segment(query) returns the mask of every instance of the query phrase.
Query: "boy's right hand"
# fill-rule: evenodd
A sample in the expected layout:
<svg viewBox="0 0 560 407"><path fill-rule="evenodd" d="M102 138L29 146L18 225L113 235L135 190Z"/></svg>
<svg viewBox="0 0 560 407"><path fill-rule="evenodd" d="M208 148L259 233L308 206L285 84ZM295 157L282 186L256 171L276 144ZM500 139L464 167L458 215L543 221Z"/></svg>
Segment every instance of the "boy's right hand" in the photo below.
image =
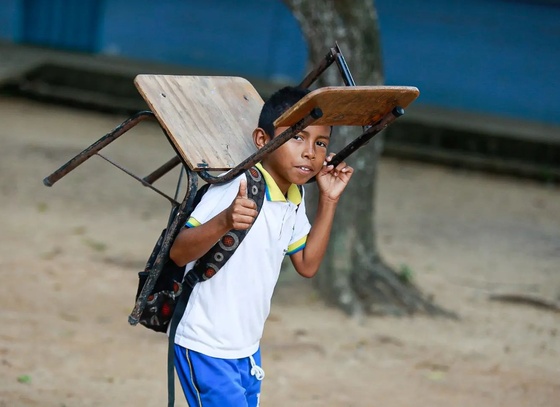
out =
<svg viewBox="0 0 560 407"><path fill-rule="evenodd" d="M257 205L252 199L248 198L247 189L247 183L246 179L241 179L238 194L230 206L226 211L226 217L229 229L244 230L248 229L253 223L258 213L256 209Z"/></svg>

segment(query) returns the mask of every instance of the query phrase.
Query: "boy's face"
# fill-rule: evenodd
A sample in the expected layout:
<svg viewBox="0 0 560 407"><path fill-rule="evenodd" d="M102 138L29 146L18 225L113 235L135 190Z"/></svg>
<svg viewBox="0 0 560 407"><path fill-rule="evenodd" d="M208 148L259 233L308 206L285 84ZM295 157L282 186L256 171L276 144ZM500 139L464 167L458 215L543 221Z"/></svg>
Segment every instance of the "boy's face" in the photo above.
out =
<svg viewBox="0 0 560 407"><path fill-rule="evenodd" d="M327 154L327 150L330 139L331 128L328 126L309 126L293 137L265 158L262 163L264 167L275 180L281 190L285 193L291 184L303 185L307 182L319 172L323 166ZM280 127L275 130L275 136L279 135L289 127Z"/></svg>

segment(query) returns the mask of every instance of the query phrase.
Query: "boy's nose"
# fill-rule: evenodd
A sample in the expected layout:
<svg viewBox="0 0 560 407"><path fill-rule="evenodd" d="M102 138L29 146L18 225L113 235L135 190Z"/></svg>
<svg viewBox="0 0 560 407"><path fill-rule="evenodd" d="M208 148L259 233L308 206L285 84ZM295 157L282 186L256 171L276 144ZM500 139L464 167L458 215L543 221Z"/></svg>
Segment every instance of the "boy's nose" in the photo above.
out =
<svg viewBox="0 0 560 407"><path fill-rule="evenodd" d="M307 145L303 152L303 157L311 159L314 159L316 154L315 149L313 145Z"/></svg>

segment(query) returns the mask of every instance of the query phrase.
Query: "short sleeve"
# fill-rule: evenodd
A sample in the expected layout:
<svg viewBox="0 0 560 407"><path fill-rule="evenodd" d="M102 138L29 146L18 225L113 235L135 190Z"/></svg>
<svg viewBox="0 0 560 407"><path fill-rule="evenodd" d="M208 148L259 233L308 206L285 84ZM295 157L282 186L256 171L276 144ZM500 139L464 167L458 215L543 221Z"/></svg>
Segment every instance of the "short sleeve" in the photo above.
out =
<svg viewBox="0 0 560 407"><path fill-rule="evenodd" d="M225 209L229 207L237 195L239 188L240 180L247 176L243 174L228 183L222 184L214 184L210 186L205 194L203 195L201 200L192 213L185 226L194 227L207 222Z"/></svg>
<svg viewBox="0 0 560 407"><path fill-rule="evenodd" d="M286 255L291 255L296 253L299 251L304 249L311 226L306 213L305 202L303 188L302 189L302 200L296 212L296 219L294 228L290 242L287 251Z"/></svg>

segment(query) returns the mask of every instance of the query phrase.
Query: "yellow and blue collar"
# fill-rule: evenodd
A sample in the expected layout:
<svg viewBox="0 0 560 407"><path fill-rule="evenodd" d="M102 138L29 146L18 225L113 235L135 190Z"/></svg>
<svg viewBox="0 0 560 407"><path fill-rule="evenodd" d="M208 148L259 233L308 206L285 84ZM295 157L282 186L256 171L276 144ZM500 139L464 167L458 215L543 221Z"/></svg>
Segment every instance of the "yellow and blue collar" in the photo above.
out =
<svg viewBox="0 0 560 407"><path fill-rule="evenodd" d="M257 163L256 166L261 172L265 180L266 186L266 197L268 201L275 201L286 202L286 198L277 185L275 181L271 175L265 170L261 163ZM291 184L288 190L287 196L289 201L296 205L300 204L302 200L302 196L300 190L296 184Z"/></svg>

